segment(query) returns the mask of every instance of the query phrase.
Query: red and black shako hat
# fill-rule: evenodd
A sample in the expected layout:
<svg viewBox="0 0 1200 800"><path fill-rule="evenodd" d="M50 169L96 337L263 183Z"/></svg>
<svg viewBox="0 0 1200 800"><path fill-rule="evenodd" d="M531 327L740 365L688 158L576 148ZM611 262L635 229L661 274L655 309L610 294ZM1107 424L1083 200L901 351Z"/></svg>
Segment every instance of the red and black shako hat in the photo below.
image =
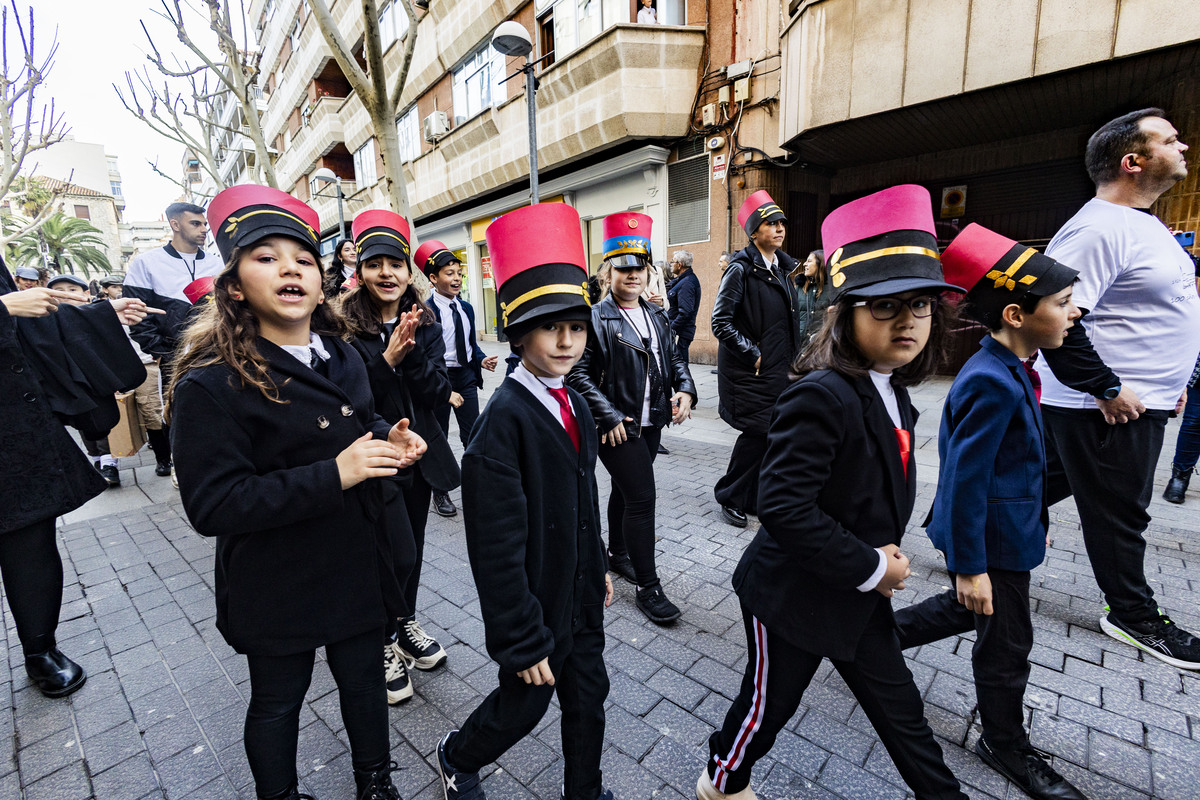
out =
<svg viewBox="0 0 1200 800"><path fill-rule="evenodd" d="M488 226L485 234L495 280L503 330L510 340L516 340L543 323L570 319L587 320L590 316L587 289L588 276L579 215L575 209L563 203L546 203L525 207L501 216Z"/></svg>
<svg viewBox="0 0 1200 800"><path fill-rule="evenodd" d="M320 260L319 232L320 226L317 213L302 201L278 189L252 184L243 184L227 188L216 195L207 208L207 218L223 261L228 264L234 248L250 246L269 236L284 236L300 242Z"/></svg>
<svg viewBox="0 0 1200 800"><path fill-rule="evenodd" d="M360 212L352 221L352 235L354 239L357 255L357 263L361 264L374 257L385 256L409 264L409 241L410 229L406 219L393 211L381 209Z"/></svg>
<svg viewBox="0 0 1200 800"><path fill-rule="evenodd" d="M621 212L608 215L603 219L602 226L603 243L602 245L603 257L613 267L619 269L634 269L647 266L651 260L651 248L650 239L653 220L646 214L634 212Z"/></svg>
<svg viewBox="0 0 1200 800"><path fill-rule="evenodd" d="M1000 313L1008 304L1019 303L1026 294L1042 297L1051 295L1072 285L1078 276L1077 271L1033 249L972 222L953 241L941 255L946 279L968 288L965 298L967 314L992 328L999 326Z"/></svg>
<svg viewBox="0 0 1200 800"><path fill-rule="evenodd" d="M909 184L891 187L843 205L828 214L822 225L821 231L832 288L831 300L836 301L842 296L875 297L921 290L963 292L961 287L945 282L937 248L930 193L924 187Z"/></svg>
<svg viewBox="0 0 1200 800"><path fill-rule="evenodd" d="M760 190L750 195L743 203L738 214L738 221L748 235L752 235L763 222L787 221L786 217L766 190Z"/></svg>
<svg viewBox="0 0 1200 800"><path fill-rule="evenodd" d="M414 257L415 264L424 272L427 277L431 277L451 262L460 262L459 258L440 241L436 240L429 240L422 243L418 248Z"/></svg>

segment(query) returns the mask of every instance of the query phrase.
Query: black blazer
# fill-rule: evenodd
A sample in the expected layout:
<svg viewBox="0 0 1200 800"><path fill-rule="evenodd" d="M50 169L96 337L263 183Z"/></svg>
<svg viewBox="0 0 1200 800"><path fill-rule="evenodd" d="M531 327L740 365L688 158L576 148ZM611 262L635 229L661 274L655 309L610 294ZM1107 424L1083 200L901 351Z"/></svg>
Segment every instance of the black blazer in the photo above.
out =
<svg viewBox="0 0 1200 800"><path fill-rule="evenodd" d="M629 436L640 436L642 413L651 351L645 348L638 333L626 319L613 298L609 296L591 309L591 329L584 355L567 376L568 383L585 398L600 430L606 432L620 425L626 416L634 421L625 423ZM691 394L695 406L697 393L687 362L676 348L665 311L639 297L639 305L646 310L668 370L664 376L668 400L676 391Z"/></svg>
<svg viewBox="0 0 1200 800"><path fill-rule="evenodd" d="M416 345L394 371L382 356L386 347L383 334L359 336L351 343L366 364L377 413L393 425L404 417L410 419L410 428L426 441L427 451L414 467L435 491L448 492L460 485L460 470L450 446L436 418L435 410L447 404L452 391L444 361L443 343L440 326L433 324L418 327L415 334Z"/></svg>
<svg viewBox="0 0 1200 800"><path fill-rule="evenodd" d="M905 478L893 424L869 377L850 379L830 370L821 370L793 383L780 398L768 432L768 444L760 477L758 508L762 526L736 568L732 582L743 603L767 628L799 648L834 659L852 659L869 617L889 601L876 591L860 592L855 588L869 579L880 563L875 548L900 542L915 501L916 465L911 455ZM895 388L904 428L911 432L918 416L904 388Z"/></svg>
<svg viewBox="0 0 1200 800"><path fill-rule="evenodd" d="M577 392L567 390L580 428L581 447L578 453L559 421L515 378L502 381L478 420L463 458L463 504L467 548L480 602L488 652L505 673L529 668L561 647L569 647L574 632L602 627L607 561L601 536L597 489L594 474L599 440L586 404Z"/></svg>
<svg viewBox="0 0 1200 800"><path fill-rule="evenodd" d="M747 432L765 434L776 401L787 385L789 369L802 343L799 335L796 286L786 276L795 269L796 261L781 251L777 252L780 275L768 268L757 248L752 243L734 255L721 280L711 319L712 331L719 341L717 366L720 416L734 428ZM755 362L761 356L760 370L755 371Z"/></svg>
<svg viewBox="0 0 1200 800"><path fill-rule="evenodd" d="M473 371L476 381L477 388L483 389L482 362L486 355L478 343L475 325L475 315L472 305L460 297L456 300L461 305L469 320L469 328L465 332L467 339L467 346L471 354L471 362L469 366ZM431 308L434 317L440 326L442 322L439 305L431 296L426 304ZM443 361L445 351L443 349Z"/></svg>
<svg viewBox="0 0 1200 800"><path fill-rule="evenodd" d="M335 459L339 453L369 430L377 438L386 438L391 425L376 413L366 371L359 355L346 343L328 336L322 338L330 353L327 379L264 338L256 341L285 404L268 401L257 388L243 387L233 371L223 363L189 371L176 386L171 425L172 449L184 508L193 527L202 535L217 537L215 579L218 629L237 652L260 655L285 655L302 652L383 626L385 618L381 581L382 505L400 493L396 481L374 478L343 492Z"/></svg>

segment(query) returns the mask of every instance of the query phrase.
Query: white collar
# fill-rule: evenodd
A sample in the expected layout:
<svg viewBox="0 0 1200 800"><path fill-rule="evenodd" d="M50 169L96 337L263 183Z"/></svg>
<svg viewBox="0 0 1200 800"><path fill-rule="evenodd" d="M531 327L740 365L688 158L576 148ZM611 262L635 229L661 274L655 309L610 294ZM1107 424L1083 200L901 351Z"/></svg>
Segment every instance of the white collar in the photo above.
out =
<svg viewBox="0 0 1200 800"><path fill-rule="evenodd" d="M293 356L306 366L311 366L312 354L316 354L323 362L331 359L331 355L325 348L321 337L315 333L310 333L310 343L306 345L280 345L281 349Z"/></svg>

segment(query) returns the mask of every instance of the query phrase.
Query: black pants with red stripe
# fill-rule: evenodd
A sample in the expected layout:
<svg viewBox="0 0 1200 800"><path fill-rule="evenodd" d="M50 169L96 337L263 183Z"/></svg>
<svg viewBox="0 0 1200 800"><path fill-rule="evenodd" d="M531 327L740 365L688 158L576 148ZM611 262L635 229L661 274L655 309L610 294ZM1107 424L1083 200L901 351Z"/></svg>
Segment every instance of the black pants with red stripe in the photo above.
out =
<svg viewBox="0 0 1200 800"><path fill-rule="evenodd" d="M921 697L903 657L887 606L880 605L864 632L854 660L832 662L860 704L902 776L918 800L968 800L957 780L944 763L941 751L925 719ZM748 646L748 662L740 693L727 715L722 728L711 736L708 776L719 791L734 795L748 786L753 765L771 749L778 734L797 711L803 694L824 657L802 650L769 631L743 606Z"/></svg>

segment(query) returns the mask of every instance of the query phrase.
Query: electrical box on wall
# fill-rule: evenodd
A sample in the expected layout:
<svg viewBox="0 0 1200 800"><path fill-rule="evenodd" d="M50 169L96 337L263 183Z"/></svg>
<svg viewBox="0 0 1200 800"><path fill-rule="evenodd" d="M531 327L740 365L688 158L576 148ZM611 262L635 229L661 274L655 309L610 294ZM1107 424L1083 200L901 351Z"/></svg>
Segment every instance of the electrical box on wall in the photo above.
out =
<svg viewBox="0 0 1200 800"><path fill-rule="evenodd" d="M710 103L703 106L701 110L702 116L702 124L705 126L712 126L716 124L716 105L711 103Z"/></svg>
<svg viewBox="0 0 1200 800"><path fill-rule="evenodd" d="M750 96L750 79L748 76L734 81L733 88L733 94L734 102L739 102L748 101Z"/></svg>
<svg viewBox="0 0 1200 800"><path fill-rule="evenodd" d="M720 103L727 104L730 102L730 86L727 84L719 87L718 92L718 100Z"/></svg>
<svg viewBox="0 0 1200 800"><path fill-rule="evenodd" d="M730 64L726 68L726 74L729 79L733 80L750 73L752 63L749 59Z"/></svg>

